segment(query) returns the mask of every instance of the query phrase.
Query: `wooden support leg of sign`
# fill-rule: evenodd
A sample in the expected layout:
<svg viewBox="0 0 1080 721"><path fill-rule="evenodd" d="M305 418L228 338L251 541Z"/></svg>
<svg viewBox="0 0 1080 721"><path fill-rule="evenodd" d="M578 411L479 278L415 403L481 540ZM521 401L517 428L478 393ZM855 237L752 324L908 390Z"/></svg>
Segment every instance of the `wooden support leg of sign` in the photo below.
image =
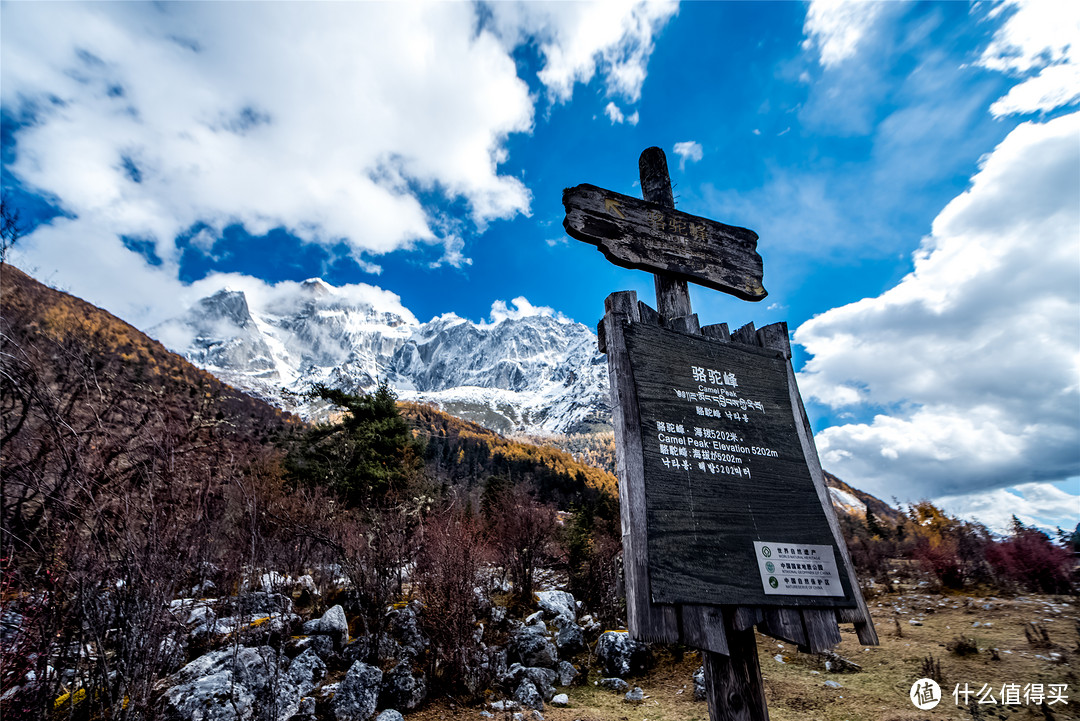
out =
<svg viewBox="0 0 1080 721"><path fill-rule="evenodd" d="M742 631L736 629L731 618L732 611L725 610L726 631L729 653L725 655L703 650L704 673L706 684L706 695L711 721L755 721L768 718L768 714L753 627Z"/></svg>
<svg viewBox="0 0 1080 721"><path fill-rule="evenodd" d="M722 613L722 633L718 627L711 635L726 640L727 655L708 650L702 650L707 700L711 721L765 721L769 718L758 659L755 634L752 628L738 630L735 625L736 608L728 607ZM692 310L687 281L656 273L655 283L660 324L671 329L695 335L701 333L697 317ZM639 170L643 199L669 208L675 207L665 155L660 148L649 148L639 157ZM701 615L685 606L682 610L684 630L688 619ZM703 623L699 635L707 639L709 626ZM694 638L685 638L691 635L684 632L684 641L693 642ZM703 649L710 648L704 644L693 644Z"/></svg>

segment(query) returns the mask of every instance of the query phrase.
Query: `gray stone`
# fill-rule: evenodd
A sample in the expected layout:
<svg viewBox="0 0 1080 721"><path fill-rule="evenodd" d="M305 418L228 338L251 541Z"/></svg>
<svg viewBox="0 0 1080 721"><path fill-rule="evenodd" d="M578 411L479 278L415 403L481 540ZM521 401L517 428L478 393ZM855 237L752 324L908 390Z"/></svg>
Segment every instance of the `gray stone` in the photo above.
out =
<svg viewBox="0 0 1080 721"><path fill-rule="evenodd" d="M644 699L644 691L639 687L635 687L624 695L624 701L630 703L641 703Z"/></svg>
<svg viewBox="0 0 1080 721"><path fill-rule="evenodd" d="M379 714L376 718L376 721L404 721L403 715L398 711L394 709L386 709Z"/></svg>
<svg viewBox="0 0 1080 721"><path fill-rule="evenodd" d="M704 672L703 666L699 666L692 676L693 684L693 693L696 700L702 701L706 699L706 690Z"/></svg>
<svg viewBox="0 0 1080 721"><path fill-rule="evenodd" d="M557 664L558 656L556 647L548 640L544 628L534 625L530 625L517 629L511 633L509 645L509 655L511 659L516 659L525 666L553 668Z"/></svg>
<svg viewBox="0 0 1080 721"><path fill-rule="evenodd" d="M532 682L545 701L550 700L555 694L555 683L557 679L557 675L555 671L550 669L538 667L527 667L525 670L526 677Z"/></svg>
<svg viewBox="0 0 1080 721"><path fill-rule="evenodd" d="M528 679L523 679L517 687L514 693L514 699L520 703L523 707L541 710L544 708L544 700L534 684Z"/></svg>
<svg viewBox="0 0 1080 721"><path fill-rule="evenodd" d="M489 686L492 680L501 678L505 675L507 667L507 654L505 650L497 647L493 648L482 647L467 655L462 672L462 682L468 692L475 695L480 693Z"/></svg>
<svg viewBox="0 0 1080 721"><path fill-rule="evenodd" d="M310 598L315 598L321 595L319 590L312 576L308 574L306 574L299 577L296 581L296 585L303 596L304 593Z"/></svg>
<svg viewBox="0 0 1080 721"><path fill-rule="evenodd" d="M523 679L529 680L545 700L552 698L555 694L554 684L557 679L557 674L554 670L538 667L525 667L518 663L514 663L501 678L501 682L508 687L517 687Z"/></svg>
<svg viewBox="0 0 1080 721"><path fill-rule="evenodd" d="M553 706L561 707L565 707L569 705L569 700L568 695L564 693L561 693L554 696L551 700Z"/></svg>
<svg viewBox="0 0 1080 721"><path fill-rule="evenodd" d="M578 624L581 626L587 637L592 638L598 635L602 628L600 623L594 619L593 615L587 615L582 617L578 620Z"/></svg>
<svg viewBox="0 0 1080 721"><path fill-rule="evenodd" d="M226 671L236 675L238 682L250 687L254 690L262 690L278 673L275 651L268 646L256 648L226 648L211 652L185 665L171 677L180 684Z"/></svg>
<svg viewBox="0 0 1080 721"><path fill-rule="evenodd" d="M325 661L331 659L334 654L334 642L331 637L322 635L304 636L296 640L294 648L301 652L311 649L321 658Z"/></svg>
<svg viewBox="0 0 1080 721"><path fill-rule="evenodd" d="M567 686L571 685L578 674L578 670L570 663L566 661L560 661L557 668L558 676L558 681L560 686Z"/></svg>
<svg viewBox="0 0 1080 721"><path fill-rule="evenodd" d="M332 638L337 649L342 649L349 642L348 623L343 607L340 605L336 605L326 611L321 618L308 621L303 625L302 632L306 635L326 635Z"/></svg>
<svg viewBox="0 0 1080 721"><path fill-rule="evenodd" d="M543 619L544 615L543 611L537 611L532 614L526 617L524 620L525 625L530 626L538 624L543 625Z"/></svg>
<svg viewBox="0 0 1080 721"><path fill-rule="evenodd" d="M206 676L202 676L170 688L165 697L166 715L186 721L250 721L255 715L255 696L245 686L233 683L233 674L229 671L223 670Z"/></svg>
<svg viewBox="0 0 1080 721"><path fill-rule="evenodd" d="M174 683L164 696L165 715L188 721L246 721L257 716L283 720L294 714L300 694L292 694L293 685L277 664L277 653L271 648L264 646L257 648L228 648L208 653L184 666L169 678ZM269 692L282 688L287 690L286 694Z"/></svg>
<svg viewBox="0 0 1080 721"><path fill-rule="evenodd" d="M316 698L308 696L301 699L297 716L308 718L314 718L316 711Z"/></svg>
<svg viewBox="0 0 1080 721"><path fill-rule="evenodd" d="M264 617L273 614L292 614L294 609L291 598L278 593L270 593L262 591L257 591L242 595L236 601L237 613L242 616Z"/></svg>
<svg viewBox="0 0 1080 721"><path fill-rule="evenodd" d="M327 669L326 665L314 649L309 648L291 661L288 671L288 677L295 689L298 696L303 697L316 687L321 680L325 677Z"/></svg>
<svg viewBox="0 0 1080 721"><path fill-rule="evenodd" d="M380 635L378 650L380 658L396 660L417 659L423 654L429 643L420 626L419 615L423 605L418 601L414 601L404 606L389 608L386 614L386 633Z"/></svg>
<svg viewBox="0 0 1080 721"><path fill-rule="evenodd" d="M401 661L384 676L381 695L381 701L384 706L407 711L415 710L425 701L428 693L428 686L426 676L423 671L414 671L409 661Z"/></svg>
<svg viewBox="0 0 1080 721"><path fill-rule="evenodd" d="M559 617L557 621L563 621L557 634L555 643L559 653L564 656L569 656L577 653L585 648L585 638L583 629L572 621Z"/></svg>
<svg viewBox="0 0 1080 721"><path fill-rule="evenodd" d="M619 692L625 692L629 687L628 683L623 679L615 677L603 678L597 682L600 687Z"/></svg>
<svg viewBox="0 0 1080 721"><path fill-rule="evenodd" d="M651 663L651 653L646 645L633 639L624 631L609 631L602 634L597 643L595 654L605 673L609 676L625 676L644 671Z"/></svg>
<svg viewBox="0 0 1080 721"><path fill-rule="evenodd" d="M538 605L548 618L562 617L572 622L577 619L575 599L569 592L556 590L537 592Z"/></svg>
<svg viewBox="0 0 1080 721"><path fill-rule="evenodd" d="M368 721L374 713L377 706L383 674L379 668L357 661L350 669L339 685L331 703L331 710L336 721Z"/></svg>
<svg viewBox="0 0 1080 721"><path fill-rule="evenodd" d="M506 712L518 710L520 708L520 704L516 701L510 700L501 700L490 703L492 709L497 712Z"/></svg>
<svg viewBox="0 0 1080 721"><path fill-rule="evenodd" d="M476 608L480 614L485 614L492 608L492 602L482 587L476 586L473 590L474 597L476 602Z"/></svg>
<svg viewBox="0 0 1080 721"><path fill-rule="evenodd" d="M838 682L831 680L826 680L824 683L825 686L831 688L843 688L843 686Z"/></svg>

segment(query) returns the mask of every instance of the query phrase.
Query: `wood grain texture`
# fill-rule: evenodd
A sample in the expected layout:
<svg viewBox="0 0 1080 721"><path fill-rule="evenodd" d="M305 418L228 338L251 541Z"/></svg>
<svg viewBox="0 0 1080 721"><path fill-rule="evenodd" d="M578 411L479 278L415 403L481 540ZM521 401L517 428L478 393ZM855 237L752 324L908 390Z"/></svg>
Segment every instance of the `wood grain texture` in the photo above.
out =
<svg viewBox="0 0 1080 721"><path fill-rule="evenodd" d="M659 147L651 147L643 151L639 157L639 176L643 199L667 209L675 208L669 173L664 152ZM654 281L658 312L663 320L677 319L689 316L692 312L687 280L664 273L654 275Z"/></svg>
<svg viewBox="0 0 1080 721"><path fill-rule="evenodd" d="M634 291L610 294L605 303L604 323L616 446L617 471L619 486L628 628L633 637L646 641L669 643L678 641L678 620L675 607L653 605L649 595L648 560L647 554L644 473L642 465L641 430L632 372L625 346L624 331L632 323L640 324L639 306Z"/></svg>
<svg viewBox="0 0 1080 721"><path fill-rule="evenodd" d="M756 333L754 323L750 322L731 333L731 341L734 342L754 346L760 346Z"/></svg>
<svg viewBox="0 0 1080 721"><path fill-rule="evenodd" d="M684 316L668 319L665 324L666 328L688 335L700 335L700 326L697 313Z"/></svg>
<svg viewBox="0 0 1080 721"><path fill-rule="evenodd" d="M759 624L759 630L768 635L804 647L808 646L808 641L799 610L794 608L777 608L762 608L763 619Z"/></svg>
<svg viewBox="0 0 1080 721"><path fill-rule="evenodd" d="M586 184L564 190L563 202L566 214L563 224L565 230L571 237L594 245L613 263L619 266L672 276L674 280L695 283L751 301L763 300L768 295L762 284L762 261L756 250L757 235L754 231L694 216L657 203L639 199ZM689 308L675 311L679 315L686 315Z"/></svg>
<svg viewBox="0 0 1080 721"><path fill-rule="evenodd" d="M838 627L835 612L821 609L802 609L801 613L807 637L810 652L817 653L828 650L842 641Z"/></svg>
<svg viewBox="0 0 1080 721"><path fill-rule="evenodd" d="M762 610L758 607L746 606L740 606L735 609L733 620L733 624L736 629L741 631L750 629L755 625L761 622L763 618Z"/></svg>
<svg viewBox="0 0 1080 721"><path fill-rule="evenodd" d="M724 655L707 651L702 652L706 692L710 721L767 721L769 717L753 630L737 630L733 623L734 609L726 608L723 613L725 623L724 628L729 648L729 655Z"/></svg>
<svg viewBox="0 0 1080 721"><path fill-rule="evenodd" d="M691 604L679 605L681 624L681 642L691 647L722 654L729 654L729 648L725 628L722 608L718 606Z"/></svg>
<svg viewBox="0 0 1080 721"><path fill-rule="evenodd" d="M788 327L786 322L777 322L764 327L757 330L757 341L760 346L777 350L783 353L784 357L790 360L792 356L788 332Z"/></svg>
<svg viewBox="0 0 1080 721"><path fill-rule="evenodd" d="M727 323L722 323L718 324L713 324L702 327L701 331L704 336L708 338L725 342L730 342L730 334Z"/></svg>
<svg viewBox="0 0 1080 721"><path fill-rule="evenodd" d="M650 202L656 203L666 208L674 208L675 204L665 152L661 148L654 146L644 150L639 156L639 177L643 198Z"/></svg>
<svg viewBox="0 0 1080 721"><path fill-rule="evenodd" d="M638 301L640 320L644 324L657 326L661 325L661 318L659 313L643 301Z"/></svg>

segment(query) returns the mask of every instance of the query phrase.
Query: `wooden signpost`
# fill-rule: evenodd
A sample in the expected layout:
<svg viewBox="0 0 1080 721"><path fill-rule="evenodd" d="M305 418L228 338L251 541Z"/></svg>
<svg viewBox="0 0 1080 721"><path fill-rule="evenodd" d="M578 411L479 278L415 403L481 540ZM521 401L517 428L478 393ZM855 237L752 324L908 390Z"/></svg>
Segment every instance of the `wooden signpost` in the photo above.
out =
<svg viewBox="0 0 1080 721"><path fill-rule="evenodd" d="M795 381L786 323L778 323L756 330L751 323L730 334L726 323L701 328L689 302L688 280L749 300L765 298L755 232L675 211L664 151L649 147L638 160L644 201L583 184L564 191L565 229L572 237L596 245L612 263L655 273L657 310L638 300L634 291L611 294L598 330L601 351L607 353L616 439L629 633L639 640L681 643L702 649L711 721L768 719L753 628L814 653L840 643L839 622L851 622L862 644L877 645L877 636L856 579L823 476L810 427Z"/></svg>

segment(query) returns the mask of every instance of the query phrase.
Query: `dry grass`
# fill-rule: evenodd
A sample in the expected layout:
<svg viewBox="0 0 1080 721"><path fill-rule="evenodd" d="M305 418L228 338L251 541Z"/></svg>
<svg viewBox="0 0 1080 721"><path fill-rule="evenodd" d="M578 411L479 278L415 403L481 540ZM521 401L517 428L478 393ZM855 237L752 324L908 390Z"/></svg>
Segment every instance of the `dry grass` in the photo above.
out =
<svg viewBox="0 0 1080 721"><path fill-rule="evenodd" d="M1031 596L1010 599L910 594L883 595L868 601L882 642L879 647L863 647L847 626L836 653L863 666L861 673L826 672L822 657L799 653L794 647L763 636L757 638L771 721L922 721L926 719L968 721L975 719L1053 720L1080 719L1080 682L1076 676L1080 654L1080 600L1067 597ZM688 653L680 662L662 652L651 674L627 681L643 688L647 697L641 705L630 705L618 694L590 685L569 689L570 708L544 708L545 721L708 721L707 704L693 700L692 672L701 664L697 653ZM1054 703L1048 716L1038 706L982 704L973 712L964 705L957 707L951 692L967 683L975 692L988 683L997 699L1003 684L1067 684L1068 705ZM917 711L907 696L928 655L941 664L943 701L931 711ZM479 710L436 702L408 718L421 721L479 720ZM1047 630L1051 646L1032 646L1024 635L1024 626L1034 621ZM959 657L946 648L957 636L975 640L979 652ZM840 689L826 686L827 679L841 684ZM894 617L903 631L898 636Z"/></svg>

